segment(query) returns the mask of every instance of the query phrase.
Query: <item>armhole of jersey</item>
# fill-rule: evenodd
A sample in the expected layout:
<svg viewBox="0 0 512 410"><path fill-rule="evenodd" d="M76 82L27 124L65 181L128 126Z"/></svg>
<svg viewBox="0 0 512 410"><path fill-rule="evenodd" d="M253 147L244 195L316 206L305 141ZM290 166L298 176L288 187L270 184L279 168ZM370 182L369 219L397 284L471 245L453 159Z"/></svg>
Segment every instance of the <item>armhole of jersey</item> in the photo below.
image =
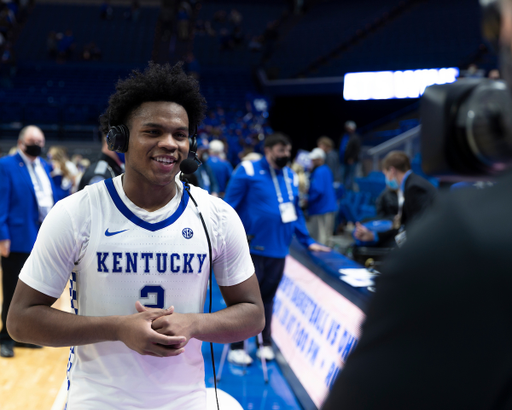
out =
<svg viewBox="0 0 512 410"><path fill-rule="evenodd" d="M192 196L196 199L198 206L199 210L203 216L208 232L211 239L212 234L210 216L210 208L207 203L210 199L208 193L202 189L198 189L194 187L191 187L191 192ZM190 204L195 208L194 202L189 201ZM199 219L199 214L198 217Z"/></svg>
<svg viewBox="0 0 512 410"><path fill-rule="evenodd" d="M84 253L82 259L77 266L75 264L75 269L85 270L95 261L93 251L97 246L98 235L96 234L96 230L101 228L101 222L95 218L101 213L94 213L92 209L101 209L105 204L101 200L102 190L107 191L105 183L101 181L95 184L84 187L88 196L90 217L89 238L87 248ZM103 197L103 201L111 200L109 195L107 192Z"/></svg>
<svg viewBox="0 0 512 410"><path fill-rule="evenodd" d="M210 195L205 191L201 189L191 189L193 195L197 202L199 210L203 217L206 227L212 246L212 262L215 258L213 252L215 248L213 241L214 236L212 230L210 206L207 202L210 201ZM195 207L192 201L189 201L190 204ZM199 219L199 214L197 216Z"/></svg>
<svg viewBox="0 0 512 410"><path fill-rule="evenodd" d="M252 162L250 161L242 161L241 164L241 166L243 166L248 176L254 176L254 166Z"/></svg>

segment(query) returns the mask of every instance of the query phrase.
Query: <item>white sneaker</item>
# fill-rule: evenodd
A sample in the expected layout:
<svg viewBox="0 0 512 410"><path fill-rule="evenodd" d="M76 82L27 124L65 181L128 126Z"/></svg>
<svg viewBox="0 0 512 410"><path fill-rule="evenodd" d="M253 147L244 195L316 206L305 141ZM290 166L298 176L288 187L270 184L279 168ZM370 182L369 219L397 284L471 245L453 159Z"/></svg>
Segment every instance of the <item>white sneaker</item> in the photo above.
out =
<svg viewBox="0 0 512 410"><path fill-rule="evenodd" d="M228 358L227 358L229 362L238 365L250 365L253 361L249 354L247 354L245 350L241 349L237 349L233 350L230 349L230 350L228 354Z"/></svg>
<svg viewBox="0 0 512 410"><path fill-rule="evenodd" d="M265 359L265 360L270 361L275 359L275 355L273 350L271 346L264 346L262 347L257 349L257 350L256 354L258 358L261 358L261 353Z"/></svg>

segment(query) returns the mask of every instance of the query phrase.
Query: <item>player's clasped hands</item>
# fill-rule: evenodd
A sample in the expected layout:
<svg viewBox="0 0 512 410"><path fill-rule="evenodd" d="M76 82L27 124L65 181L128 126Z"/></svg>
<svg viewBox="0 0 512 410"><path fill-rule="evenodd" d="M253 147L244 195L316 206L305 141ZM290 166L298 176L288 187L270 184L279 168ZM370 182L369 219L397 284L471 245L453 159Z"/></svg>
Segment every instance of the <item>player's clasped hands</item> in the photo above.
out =
<svg viewBox="0 0 512 410"><path fill-rule="evenodd" d="M144 307L138 300L135 306L139 313L123 317L122 322L119 327L119 340L123 342L126 346L142 355L149 355L157 357L165 357L176 356L184 352L184 347L188 341L188 338L184 336L177 336L165 334L157 328L153 326L154 321L160 318L167 317L174 313L174 307L163 309L156 309Z"/></svg>

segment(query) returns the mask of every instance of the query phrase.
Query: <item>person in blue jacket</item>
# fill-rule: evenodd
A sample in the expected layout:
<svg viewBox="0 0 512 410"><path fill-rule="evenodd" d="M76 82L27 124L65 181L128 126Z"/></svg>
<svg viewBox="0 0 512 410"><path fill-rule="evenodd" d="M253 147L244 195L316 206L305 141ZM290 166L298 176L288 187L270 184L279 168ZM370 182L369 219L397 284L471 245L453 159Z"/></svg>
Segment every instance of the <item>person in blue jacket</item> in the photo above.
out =
<svg viewBox="0 0 512 410"><path fill-rule="evenodd" d="M223 142L219 140L212 140L209 144L209 156L207 162L214 174L217 181L219 194L221 198L224 196L227 185L233 171L232 165L225 159L224 146Z"/></svg>
<svg viewBox="0 0 512 410"><path fill-rule="evenodd" d="M206 139L200 138L198 142L197 154L202 162L201 166L197 169L193 175L197 178L197 182L199 187L206 190L210 194L217 197L219 196L219 187L214 173L207 161L208 157L208 153L209 144Z"/></svg>
<svg viewBox="0 0 512 410"><path fill-rule="evenodd" d="M56 190L50 174L51 166L40 157L45 141L44 135L40 128L33 126L26 126L20 131L17 151L14 155L3 157L0 161L0 251L1 256L3 297L2 308L2 327L0 331L0 357L13 357L15 343L7 331L6 326L7 314L18 279L19 274L34 245L40 225L57 199L55 194ZM36 347L32 345L17 345L21 347Z"/></svg>
<svg viewBox="0 0 512 410"><path fill-rule="evenodd" d="M331 251L328 247L317 243L311 238L306 227L304 216L298 204L299 196L297 175L287 165L291 157L291 142L284 134L274 133L266 138L264 144L264 156L258 161L243 161L235 170L229 182L224 199L229 204L237 211L243 223L248 236L250 251L259 283L265 310L265 327L262 333L263 345L262 354L268 361L275 358L271 345L271 323L274 297L284 272L285 258L288 254L293 235L297 237L298 241L306 248L312 251ZM243 349L243 342L231 344L228 361L237 364L250 364L253 360Z"/></svg>
<svg viewBox="0 0 512 410"><path fill-rule="evenodd" d="M307 224L308 231L313 239L318 242L323 244L327 244L327 239L333 235L335 214L337 207L336 196L333 184L333 176L331 170L325 163L325 152L320 148L314 148L309 156L313 167L310 176L310 181L308 193L308 206L307 206L309 218Z"/></svg>

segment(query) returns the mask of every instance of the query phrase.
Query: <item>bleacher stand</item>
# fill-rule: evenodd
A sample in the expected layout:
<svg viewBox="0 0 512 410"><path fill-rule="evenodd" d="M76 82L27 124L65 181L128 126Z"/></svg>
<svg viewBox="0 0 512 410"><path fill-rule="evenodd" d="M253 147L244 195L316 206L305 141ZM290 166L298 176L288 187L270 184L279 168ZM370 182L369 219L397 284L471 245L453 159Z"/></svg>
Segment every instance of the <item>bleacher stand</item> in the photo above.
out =
<svg viewBox="0 0 512 410"><path fill-rule="evenodd" d="M422 67L444 67L459 66L460 62L476 51L477 45L481 43L479 6L477 2L469 2L462 10L459 0L446 0L378 2L374 0L362 2L344 2L342 8L337 0L319 2L309 9L298 24L291 29L281 41L266 66L268 72L277 73L277 78L327 77L336 77L348 72L368 71L368 67L378 66L380 70L415 69ZM455 25L452 21L465 21L460 25Z"/></svg>
<svg viewBox="0 0 512 410"><path fill-rule="evenodd" d="M72 125L97 124L99 114L103 111L109 96L114 90L114 85L118 78L126 76L132 69L144 66L151 58L151 51L153 47L155 27L158 16L158 8L147 7L141 8L137 20L123 18L125 12L131 12L129 7L115 6L112 19L101 20L99 7L95 5L47 4L35 4L13 48L17 59L17 70L9 85L0 89L0 120L2 124L19 123L33 123L59 126ZM101 44L101 62L92 58L84 60L82 51L86 47L97 53L91 44ZM53 40L56 54L49 53L47 42L52 39L51 32L56 36ZM59 57L59 36L61 39L61 57ZM67 37L67 44L62 43ZM68 32L68 36L61 33ZM65 134L58 137L65 138Z"/></svg>

